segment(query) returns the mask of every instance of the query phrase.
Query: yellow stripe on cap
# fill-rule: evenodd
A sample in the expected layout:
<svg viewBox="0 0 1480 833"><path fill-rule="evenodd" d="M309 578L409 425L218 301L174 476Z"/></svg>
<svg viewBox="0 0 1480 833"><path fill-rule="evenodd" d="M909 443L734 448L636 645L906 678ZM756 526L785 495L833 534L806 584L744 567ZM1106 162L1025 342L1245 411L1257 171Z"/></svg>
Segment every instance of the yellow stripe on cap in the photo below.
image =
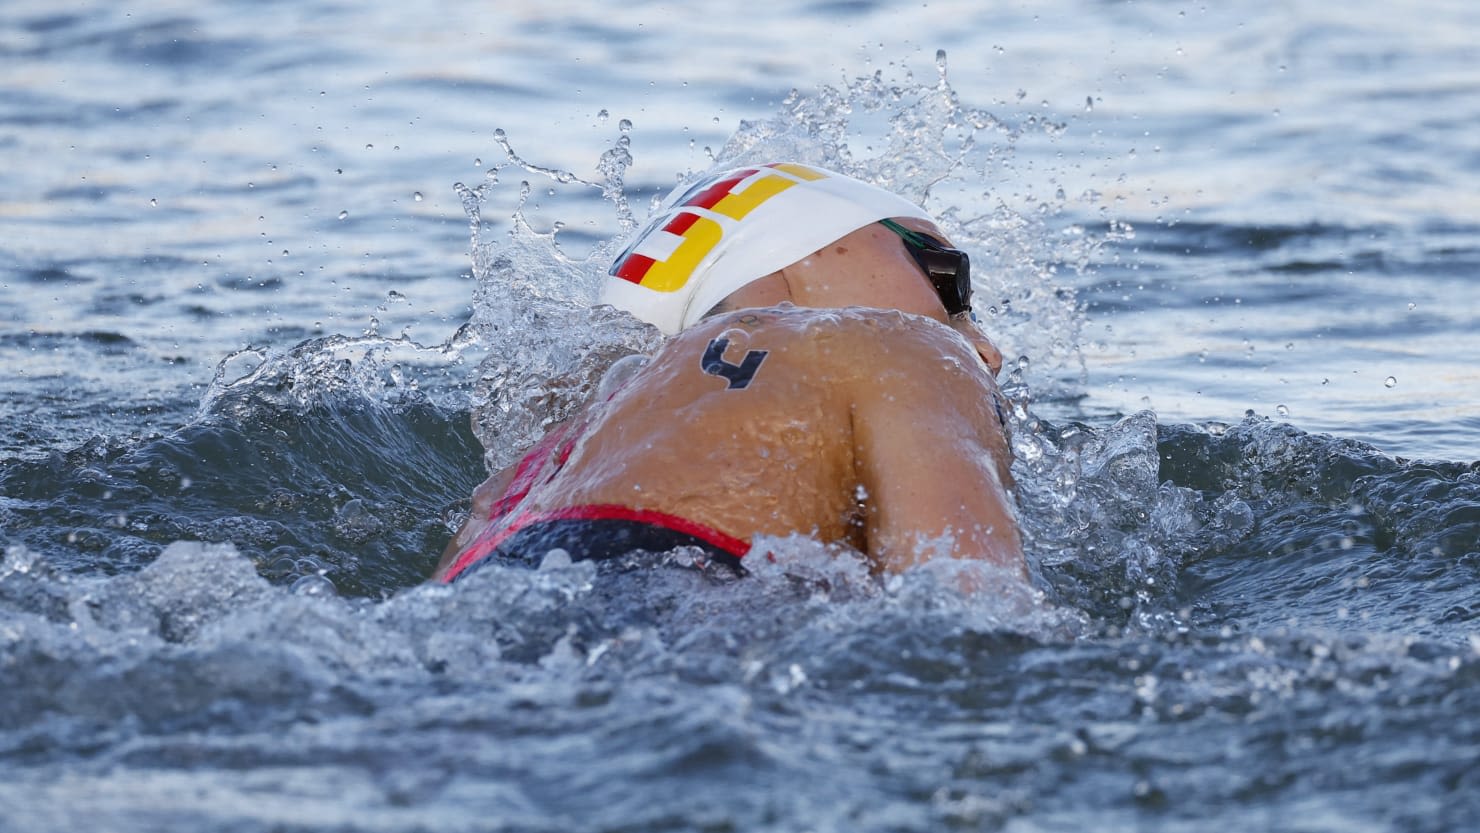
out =
<svg viewBox="0 0 1480 833"><path fill-rule="evenodd" d="M711 210L737 221L743 220L752 210L781 192L796 185L795 181L782 177L768 174L751 182L742 192L732 191L715 204Z"/></svg>
<svg viewBox="0 0 1480 833"><path fill-rule="evenodd" d="M705 217L699 217L682 235L683 241L666 260L654 262L639 284L646 288L663 292L674 292L684 287L703 258L710 253L723 236L723 230L719 223Z"/></svg>
<svg viewBox="0 0 1480 833"><path fill-rule="evenodd" d="M772 168L789 173L804 180L813 181L826 178L828 174L809 167L794 163L779 163L771 166Z"/></svg>

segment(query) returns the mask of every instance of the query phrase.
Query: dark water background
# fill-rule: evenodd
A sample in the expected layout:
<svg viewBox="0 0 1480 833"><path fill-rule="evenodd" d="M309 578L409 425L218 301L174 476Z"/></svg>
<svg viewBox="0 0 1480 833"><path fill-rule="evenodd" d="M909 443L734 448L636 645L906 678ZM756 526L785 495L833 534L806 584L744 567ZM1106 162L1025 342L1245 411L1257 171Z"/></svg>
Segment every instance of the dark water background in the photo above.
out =
<svg viewBox="0 0 1480 833"><path fill-rule="evenodd" d="M1308 830L1471 830L1480 822L1480 338L1480 138L1480 14L1466 4L1293 3L1246 10L1164 3L931 4L906 10L878 3L494 4L158 2L145 5L6 3L0 15L0 570L0 830ZM974 251L991 320L1014 364L1020 505L1043 600L963 600L940 562L882 584L805 540L771 542L782 557L739 586L661 564L480 573L455 589L419 586L486 464L506 458L615 354L652 345L587 307L592 277L623 226L622 195L636 218L683 173L746 155L797 156L872 177L928 203ZM466 206L482 215L473 243Z"/></svg>

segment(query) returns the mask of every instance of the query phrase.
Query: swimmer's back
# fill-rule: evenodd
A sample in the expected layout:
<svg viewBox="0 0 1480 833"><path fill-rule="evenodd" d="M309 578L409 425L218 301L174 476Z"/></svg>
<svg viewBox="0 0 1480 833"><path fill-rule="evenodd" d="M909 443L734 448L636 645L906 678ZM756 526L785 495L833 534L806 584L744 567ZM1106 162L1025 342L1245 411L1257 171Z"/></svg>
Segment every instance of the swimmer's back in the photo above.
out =
<svg viewBox="0 0 1480 833"><path fill-rule="evenodd" d="M980 496L960 496L960 484L985 477L1002 488L988 451L1003 450L991 401L995 382L972 348L946 326L914 316L873 309L816 310L785 306L718 315L678 335L607 402L596 405L577 430L581 436L557 475L528 494L523 509L537 511L584 505L614 504L671 513L741 538L799 532L871 552L905 545L901 537L917 527L922 533L954 531L981 514ZM989 527L1006 509L986 513Z"/></svg>

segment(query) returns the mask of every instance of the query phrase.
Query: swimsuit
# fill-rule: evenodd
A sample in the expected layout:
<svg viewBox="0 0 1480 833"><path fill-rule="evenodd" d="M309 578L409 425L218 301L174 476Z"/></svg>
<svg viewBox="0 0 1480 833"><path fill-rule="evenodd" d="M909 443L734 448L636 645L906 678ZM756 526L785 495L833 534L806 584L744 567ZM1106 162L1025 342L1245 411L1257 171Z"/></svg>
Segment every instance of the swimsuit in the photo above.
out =
<svg viewBox="0 0 1480 833"><path fill-rule="evenodd" d="M680 547L696 547L712 561L743 573L741 560L750 547L746 542L706 526L670 514L615 505L585 505L522 515L493 534L482 536L459 556L443 578L448 583L465 576L491 561L499 560L537 566L550 550L565 550L573 560L610 560L636 552L661 553Z"/></svg>
<svg viewBox="0 0 1480 833"><path fill-rule="evenodd" d="M566 427L551 432L522 458L506 491L489 509L489 525L471 545L459 554L441 580L449 584L495 559L538 566L546 554L555 549L565 550L573 560L609 560L634 552L664 553L679 547L696 547L712 561L742 573L741 559L749 549L749 542L699 523L665 512L608 504L583 505L513 514L533 487L549 481L567 461L576 442L566 439Z"/></svg>

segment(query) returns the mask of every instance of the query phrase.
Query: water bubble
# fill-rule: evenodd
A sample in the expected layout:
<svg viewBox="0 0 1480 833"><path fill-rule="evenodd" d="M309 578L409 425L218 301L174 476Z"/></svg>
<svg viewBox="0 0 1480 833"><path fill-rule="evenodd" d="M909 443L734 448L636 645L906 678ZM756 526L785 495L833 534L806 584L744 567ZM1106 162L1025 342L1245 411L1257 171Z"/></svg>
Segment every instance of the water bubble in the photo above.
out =
<svg viewBox="0 0 1480 833"><path fill-rule="evenodd" d="M337 589L332 581L319 574L312 574L301 577L292 584L290 590L295 595L321 597L337 596Z"/></svg>
<svg viewBox="0 0 1480 833"><path fill-rule="evenodd" d="M799 664L791 663L785 672L774 672L771 676L771 686L776 693L783 695L788 694L807 682L807 676Z"/></svg>
<svg viewBox="0 0 1480 833"><path fill-rule="evenodd" d="M423 201L424 197L421 192L417 191L418 192L414 192L413 197L414 201L419 202Z"/></svg>
<svg viewBox="0 0 1480 833"><path fill-rule="evenodd" d="M158 205L157 200L158 199L152 198L149 200L149 204L152 208L153 207Z"/></svg>
<svg viewBox="0 0 1480 833"><path fill-rule="evenodd" d="M372 150L373 148L373 144L366 143L365 148L367 150Z"/></svg>
<svg viewBox="0 0 1480 833"><path fill-rule="evenodd" d="M609 113L607 109L603 108L597 112L597 119L601 122L606 122L609 118Z"/></svg>
<svg viewBox="0 0 1480 833"><path fill-rule="evenodd" d="M338 220L343 220L347 219L349 215L347 210L341 210L338 215Z"/></svg>
<svg viewBox="0 0 1480 833"><path fill-rule="evenodd" d="M1085 112L1092 112L1094 108L1093 96L1087 96L1085 100Z"/></svg>
<svg viewBox="0 0 1480 833"><path fill-rule="evenodd" d="M567 568L573 564L572 556L566 549L556 547L550 550L542 558L538 569L545 572Z"/></svg>
<svg viewBox="0 0 1480 833"><path fill-rule="evenodd" d="M481 158L476 158L473 162L474 167L482 167L482 162Z"/></svg>
<svg viewBox="0 0 1480 833"><path fill-rule="evenodd" d="M1393 376L1390 376L1385 379L1384 384L1385 388L1391 388L1395 387L1397 383L1397 379Z"/></svg>
<svg viewBox="0 0 1480 833"><path fill-rule="evenodd" d="M1279 416L1284 417L1289 416L1290 410L1285 404L1281 404L1276 407L1276 412Z"/></svg>

